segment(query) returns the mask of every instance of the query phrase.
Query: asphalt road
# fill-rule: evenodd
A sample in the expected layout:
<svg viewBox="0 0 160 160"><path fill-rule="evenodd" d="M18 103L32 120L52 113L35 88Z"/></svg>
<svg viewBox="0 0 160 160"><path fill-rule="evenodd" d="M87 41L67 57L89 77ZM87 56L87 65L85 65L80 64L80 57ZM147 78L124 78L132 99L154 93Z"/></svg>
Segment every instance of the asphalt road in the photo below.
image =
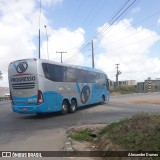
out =
<svg viewBox="0 0 160 160"><path fill-rule="evenodd" d="M23 151L57 151L63 150L64 144L66 140L66 129L71 126L87 124L102 123L109 123L121 119L125 117L129 117L133 115L138 112L145 112L160 113L160 104L140 103L135 102L135 100L141 101L145 99L149 99L160 100L160 93L156 93L154 94L138 94L119 96L115 96L110 98L110 102L108 104L91 106L80 109L75 113L69 114L63 116L57 113L50 114L42 116L32 115L25 115L12 112L10 101L1 101L0 104L0 151L12 150Z"/></svg>

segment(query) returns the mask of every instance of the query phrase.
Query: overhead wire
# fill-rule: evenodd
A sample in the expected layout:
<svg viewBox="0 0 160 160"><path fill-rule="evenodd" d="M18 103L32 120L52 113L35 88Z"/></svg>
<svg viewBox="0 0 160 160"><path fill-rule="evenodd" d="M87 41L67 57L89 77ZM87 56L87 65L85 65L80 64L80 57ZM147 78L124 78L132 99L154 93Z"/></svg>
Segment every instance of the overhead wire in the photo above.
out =
<svg viewBox="0 0 160 160"><path fill-rule="evenodd" d="M143 30L139 30L141 31L136 31L136 33L133 33L121 38L117 40L112 41L106 44L109 45L107 44L112 44L121 40L123 40L123 39L133 35L134 34L135 35L141 32L143 32ZM157 11L151 15L147 17L145 17L145 18L141 20L134 24L136 25L149 19L150 18L151 18L159 13L160 13L160 10ZM150 26L145 28L145 29L149 29L157 25L157 23L155 23L151 25ZM124 29L122 30L116 33L109 35L111 36L119 34L123 31L124 31ZM92 54L88 55L88 57L92 56L90 55ZM130 28L128 27L126 28L125 29ZM96 54L98 54L97 52Z"/></svg>
<svg viewBox="0 0 160 160"><path fill-rule="evenodd" d="M84 21L81 24L81 26L84 25L89 19L93 13L95 13L94 11L98 6L100 4L101 0L99 0L95 4L88 15L85 18ZM107 0L104 1L107 2ZM97 12L96 13L97 13ZM96 15L97 15L97 14Z"/></svg>
<svg viewBox="0 0 160 160"><path fill-rule="evenodd" d="M133 44L141 42L147 40L156 36L158 35L153 35L148 37L147 38L136 41L135 41L131 43L126 44L123 46L110 50L109 51L110 53L118 49L125 48L126 46L133 45ZM94 53L97 54L99 53ZM159 32L159 34L160 34L160 33Z"/></svg>
<svg viewBox="0 0 160 160"><path fill-rule="evenodd" d="M102 0L97 0L97 2L95 3L95 5L93 6L93 8L91 8L91 10L90 10L90 14L88 14L88 16L85 17L84 21L80 24L80 26L84 25L88 21L89 17L91 17L91 15L93 14L93 11L94 13L96 12L94 12L95 8L97 8L97 7L100 3ZM103 8L107 1L107 0L104 0L105 3L102 4ZM69 49L67 49L67 52L68 50L76 49L76 48L69 48ZM80 7L77 7L80 8ZM98 14L95 14L98 15ZM100 7L101 7L101 6ZM96 13L97 13L97 12ZM73 20L73 19L72 20ZM70 25L69 25L70 26Z"/></svg>
<svg viewBox="0 0 160 160"><path fill-rule="evenodd" d="M76 18L81 7L84 0L80 0L80 2L76 10L75 11L74 15L68 27L69 29L70 27L73 23Z"/></svg>
<svg viewBox="0 0 160 160"><path fill-rule="evenodd" d="M135 0L120 14L111 24L115 23L127 10L137 1ZM115 15L114 14L110 21L112 21L122 10L131 0L128 0L124 3L126 4L122 4L124 5L119 9ZM88 43L83 45L78 52L77 52L71 57L65 61L63 62L67 62L70 61L73 57L81 52L90 42L88 42ZM95 39L102 31L106 26L102 28L103 29L99 31L91 40Z"/></svg>
<svg viewBox="0 0 160 160"><path fill-rule="evenodd" d="M133 45L133 44L141 42L147 40L156 36L158 35L154 35L149 37L148 37L144 39L141 39L141 40L126 44L123 46L109 51L110 53L118 49L125 48L126 46ZM160 12L159 10L158 12L156 12L150 16L149 16L146 18L142 20L137 23L135 24L137 24L146 20L152 17ZM147 27L148 29L156 25L156 23L154 24L150 25L152 26ZM118 40L116 41L118 41L129 36L131 35L129 35L127 36L126 36ZM137 32L136 33L136 34L140 32L143 32L141 31ZM91 56L91 55L92 54L88 55ZM97 54L99 53L94 53ZM114 42L115 42L115 41L114 40Z"/></svg>
<svg viewBox="0 0 160 160"><path fill-rule="evenodd" d="M133 24L133 26L137 26L136 25L141 23L151 18L160 13L160 10L157 11L152 14L153 15L148 16L141 20ZM110 36L119 34L126 29L127 29L131 26L127 27L126 28L119 31L115 33L110 35Z"/></svg>
<svg viewBox="0 0 160 160"><path fill-rule="evenodd" d="M93 17L89 19L88 24L88 25L91 24L94 22L95 19L96 21L97 16L102 12L104 7L105 7L108 2L108 0L104 0L104 1L99 8L97 7L95 7L99 9L98 10L94 12L94 16ZM92 22L92 23L91 23L91 22Z"/></svg>
<svg viewBox="0 0 160 160"><path fill-rule="evenodd" d="M124 39L133 35L134 36L135 36L139 33L143 32L143 30L139 30L141 31L136 31L136 33L133 33L126 36L120 38L120 39L112 41L106 44L112 44L119 41ZM145 29L149 29L157 25L157 23L155 23L151 25L150 26L145 28Z"/></svg>
<svg viewBox="0 0 160 160"><path fill-rule="evenodd" d="M112 21L110 25L109 23L109 25L106 29L106 26L101 29L97 34L97 35L96 35L92 38L94 39L99 35L102 36L104 32L106 32L110 27L111 28L112 25L115 24L116 21L118 23L117 19L118 20L130 7L137 1L135 0L121 13L113 22ZM112 29L108 30L110 31ZM124 7L126 6L125 4ZM120 10L122 10L121 8ZM129 0L129 1L130 1L131 0ZM119 13L120 13L120 12L119 11ZM114 15L114 17L115 17L115 16ZM104 30L104 31L103 32L103 30Z"/></svg>

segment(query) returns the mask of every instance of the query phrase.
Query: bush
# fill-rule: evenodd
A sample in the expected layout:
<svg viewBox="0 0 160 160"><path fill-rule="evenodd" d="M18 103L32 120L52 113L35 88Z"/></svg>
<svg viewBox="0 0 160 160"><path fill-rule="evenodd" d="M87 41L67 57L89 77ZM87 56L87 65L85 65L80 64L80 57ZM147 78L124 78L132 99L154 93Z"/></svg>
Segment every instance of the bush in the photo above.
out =
<svg viewBox="0 0 160 160"><path fill-rule="evenodd" d="M117 88L113 88L115 89L111 90L111 94L113 92L118 92L122 94L135 93L136 91L136 87L134 86L120 86Z"/></svg>

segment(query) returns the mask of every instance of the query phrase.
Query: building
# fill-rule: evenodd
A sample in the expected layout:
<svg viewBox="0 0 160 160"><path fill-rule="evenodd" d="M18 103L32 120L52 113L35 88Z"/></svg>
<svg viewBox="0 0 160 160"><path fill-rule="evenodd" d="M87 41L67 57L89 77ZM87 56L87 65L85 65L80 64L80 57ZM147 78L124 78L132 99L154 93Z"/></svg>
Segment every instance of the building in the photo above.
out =
<svg viewBox="0 0 160 160"><path fill-rule="evenodd" d="M135 86L136 85L136 81L134 80L125 80L123 81L118 81L118 86ZM116 87L116 82L114 82L114 87ZM113 85L113 80L112 83Z"/></svg>
<svg viewBox="0 0 160 160"><path fill-rule="evenodd" d="M4 97L9 96L9 88L7 87L0 87L0 97Z"/></svg>
<svg viewBox="0 0 160 160"><path fill-rule="evenodd" d="M150 76L148 79L143 82L138 82L137 85L137 92L142 93L157 92L159 92L160 90L160 79L152 80L151 80Z"/></svg>
<svg viewBox="0 0 160 160"><path fill-rule="evenodd" d="M135 86L136 85L136 81L134 80L126 80L124 81L118 81L118 86Z"/></svg>
<svg viewBox="0 0 160 160"><path fill-rule="evenodd" d="M136 88L136 81L134 80L127 80L123 81L118 81L118 87L123 86L124 87L131 86L135 86ZM109 83L111 91L112 90L115 88L116 88L116 82L110 80Z"/></svg>

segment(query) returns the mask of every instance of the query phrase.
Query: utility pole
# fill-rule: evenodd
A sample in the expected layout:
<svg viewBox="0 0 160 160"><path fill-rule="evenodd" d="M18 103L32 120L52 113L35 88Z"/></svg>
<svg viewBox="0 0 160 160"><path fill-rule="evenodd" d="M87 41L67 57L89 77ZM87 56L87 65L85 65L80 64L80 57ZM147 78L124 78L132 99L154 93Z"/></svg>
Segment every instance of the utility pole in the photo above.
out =
<svg viewBox="0 0 160 160"><path fill-rule="evenodd" d="M41 14L41 0L40 1L40 2L39 6L40 4L39 9L39 60L41 55L40 50L40 40L41 42L40 37L40 26Z"/></svg>
<svg viewBox="0 0 160 160"><path fill-rule="evenodd" d="M68 53L63 51L61 52L56 51L56 53L61 53L61 63L63 63L62 60L62 54L64 53Z"/></svg>
<svg viewBox="0 0 160 160"><path fill-rule="evenodd" d="M48 37L47 30L47 26L46 25L44 26L46 30L46 34L47 44L47 53L48 59L49 61L49 57L48 48Z"/></svg>
<svg viewBox="0 0 160 160"><path fill-rule="evenodd" d="M121 73L119 70L119 65L121 64L115 64L117 69L116 78L116 87L118 87L118 77Z"/></svg>
<svg viewBox="0 0 160 160"><path fill-rule="evenodd" d="M40 58L40 28L39 30L39 60Z"/></svg>
<svg viewBox="0 0 160 160"><path fill-rule="evenodd" d="M93 40L91 41L92 47L92 68L96 67L94 65L94 49L93 44Z"/></svg>
<svg viewBox="0 0 160 160"><path fill-rule="evenodd" d="M0 80L4 79L3 78L1 70L0 73Z"/></svg>

